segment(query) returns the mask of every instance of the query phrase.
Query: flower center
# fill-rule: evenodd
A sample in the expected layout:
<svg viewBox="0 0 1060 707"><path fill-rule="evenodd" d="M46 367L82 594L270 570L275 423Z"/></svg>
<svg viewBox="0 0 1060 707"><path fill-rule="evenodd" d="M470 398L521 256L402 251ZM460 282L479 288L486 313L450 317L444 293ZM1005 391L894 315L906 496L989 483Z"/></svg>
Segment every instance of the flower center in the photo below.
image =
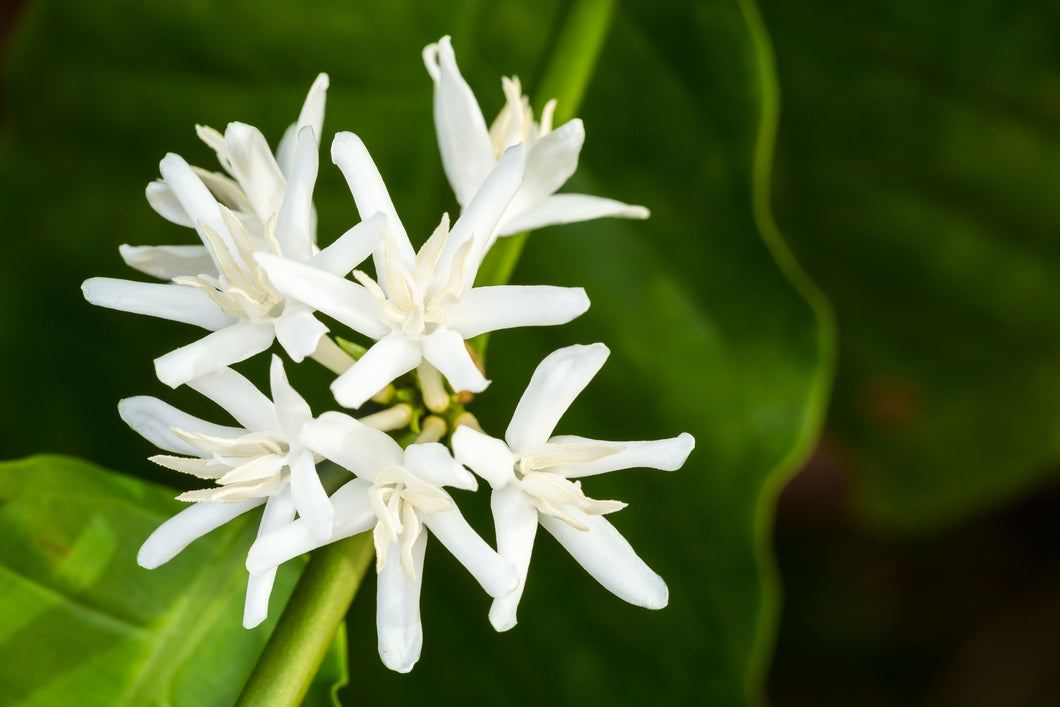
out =
<svg viewBox="0 0 1060 707"><path fill-rule="evenodd" d="M171 469L214 481L217 487L190 491L182 494L177 498L184 501L236 502L274 495L284 489L290 476L286 460L290 450L287 444L260 433L251 433L231 438L220 437L171 428L176 436L202 452L202 458L194 458L160 455L151 458L154 462Z"/></svg>
<svg viewBox="0 0 1060 707"><path fill-rule="evenodd" d="M502 86L506 99L506 103L490 127L490 138L495 155L498 160L507 148L523 142L529 147L541 137L552 131L552 119L556 104L555 99L549 101L542 112L540 123L533 121L533 113L527 97L523 95L518 77L502 77Z"/></svg>
<svg viewBox="0 0 1060 707"><path fill-rule="evenodd" d="M252 257L256 249L282 256L281 249L275 235L275 216L264 226L264 248L256 246L250 234L230 210L222 206L221 212L232 239L235 253L218 233L205 223L200 222L199 226L206 239L220 270L218 277L204 274L196 276L182 276L172 279L176 283L196 287L205 291L210 298L223 309L238 317L245 318L255 323L280 316L287 299L269 283L266 273Z"/></svg>
<svg viewBox="0 0 1060 707"><path fill-rule="evenodd" d="M580 481L572 481L559 473L557 467L595 461L619 451L612 445L574 445L546 444L537 449L528 450L515 462L514 471L522 490L529 498L532 504L538 511L559 519L578 530L589 530L581 517L585 515L602 515L619 510L628 504L619 501L591 499L582 491Z"/></svg>
<svg viewBox="0 0 1060 707"><path fill-rule="evenodd" d="M390 467L379 475L369 493L369 499L377 518L373 534L377 558L377 573L385 567L390 546L396 542L401 544L400 562L407 580L415 582L416 574L412 551L414 545L422 532L422 515L444 511L452 508L452 503L447 494L439 487L429 484L402 467Z"/></svg>

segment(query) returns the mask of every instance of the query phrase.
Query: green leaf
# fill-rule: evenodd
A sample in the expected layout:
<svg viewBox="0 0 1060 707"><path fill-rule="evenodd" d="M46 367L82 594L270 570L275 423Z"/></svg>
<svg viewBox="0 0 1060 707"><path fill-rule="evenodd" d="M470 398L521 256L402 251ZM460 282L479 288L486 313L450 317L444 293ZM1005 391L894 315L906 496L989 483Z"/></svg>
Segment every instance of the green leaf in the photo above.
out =
<svg viewBox="0 0 1060 707"><path fill-rule="evenodd" d="M173 500L173 491L111 472L86 462L54 455L0 463L0 662L0 703L28 706L71 705L232 705L269 635L297 575L298 562L280 572L272 598L269 622L249 631L240 625L247 577L243 562L256 528L247 517L234 521L194 543L165 565L151 572L136 565L137 548L158 525L186 506ZM345 653L334 648L306 704L327 705L334 685L344 682Z"/></svg>
<svg viewBox="0 0 1060 707"><path fill-rule="evenodd" d="M1056 239L1060 213L1060 63L1054 50L1060 19L1050 4L976 1L953 6L915 1L848 3L817 0L796 4L766 1L764 14L775 34L786 104L779 134L778 219L810 273L836 302L843 351L831 419L835 454L854 473L857 507L869 522L895 529L924 529L957 522L1055 480L1060 437L1060 240Z"/></svg>
<svg viewBox="0 0 1060 707"><path fill-rule="evenodd" d="M390 673L378 662L370 587L350 614L351 703L522 703L545 690L572 703L704 702L739 705L757 702L776 621L776 585L768 548L775 494L814 443L832 366L828 313L781 244L767 210L776 96L767 38L750 2L664 3L642 1L621 6L581 110L588 132L577 180L565 188L647 205L654 214L648 222L600 222L533 233L515 277L520 284L585 285L594 307L578 321L565 327L496 333L489 342L490 389L470 405L488 431L502 432L537 361L559 346L603 340L613 351L610 362L557 430L608 439L646 439L693 432L698 444L686 468L673 474L633 471L585 481L588 494L631 503L612 520L671 587L670 607L655 613L632 607L609 595L542 533L515 631L497 636L486 621L489 598L436 542L429 551L423 589L424 655L410 677ZM240 120L258 125L273 144L294 116L314 75L323 69L331 75L325 134L351 129L366 140L413 240L422 240L454 203L443 176L431 121L431 85L418 54L425 44L452 33L461 69L491 118L501 106L500 74L520 74L538 110L548 97L533 94L563 13L559 2L351 4L335 0L298 8L273 0L235 2L208 9L198 3L75 2L54 0L35 4L12 54L5 80L10 114L0 157L0 209L14 234L0 269L0 301L20 304L0 309L0 346L13 362L0 371L0 398L18 401L25 419L0 426L0 449L63 448L133 470L153 451L121 426L112 406L123 395L160 390L149 361L196 336L186 327L89 307L79 300L78 282L91 275L137 278L117 259L116 244L194 243L194 235L153 215L141 196L165 151L179 152L194 164L213 166L214 155L196 141L192 126ZM352 199L325 151L315 196L323 245L357 221ZM489 540L489 509L482 495L456 494L462 510ZM203 403L193 392L165 391L166 400L190 410ZM313 411L334 406L322 375Z"/></svg>

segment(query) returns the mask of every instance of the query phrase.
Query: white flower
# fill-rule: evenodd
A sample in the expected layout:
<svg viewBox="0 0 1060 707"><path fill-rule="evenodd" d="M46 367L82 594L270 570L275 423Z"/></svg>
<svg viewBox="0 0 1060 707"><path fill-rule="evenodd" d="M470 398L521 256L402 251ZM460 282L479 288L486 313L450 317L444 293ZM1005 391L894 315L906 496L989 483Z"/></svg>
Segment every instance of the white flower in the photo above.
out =
<svg viewBox="0 0 1060 707"><path fill-rule="evenodd" d="M83 283L84 296L92 304L196 325L214 332L155 360L156 372L161 381L174 387L264 351L276 340L297 363L316 351L328 328L316 319L310 308L275 289L252 256L263 251L305 263L307 267L343 274L366 258L380 238L381 217L360 223L328 248L314 254L315 247L306 236L304 214L311 212L312 187L316 177L318 155L311 127L302 130L292 175L279 210L265 225L262 247L232 210L219 203L192 168L178 155L168 154L159 165L168 190L194 222L217 274L177 275L170 284L144 283L108 278L93 278Z"/></svg>
<svg viewBox="0 0 1060 707"><path fill-rule="evenodd" d="M400 672L409 672L419 658L422 641L419 600L428 530L466 567L491 597L503 596L517 584L514 568L483 541L464 519L444 485L473 491L477 486L474 477L452 459L447 449L439 443L413 444L404 450L386 434L368 427L342 413L328 412L304 426L301 439L312 450L350 470L357 476L330 497L336 513L332 535L321 543L303 518L259 537L248 554L247 567L252 574L270 571L283 562L326 543L373 529L377 560L377 626L380 658L388 668Z"/></svg>
<svg viewBox="0 0 1060 707"><path fill-rule="evenodd" d="M316 241L316 217L311 200L317 161L303 152L317 152L321 141L328 76L321 73L311 86L297 121L288 128L273 156L262 133L255 127L237 122L230 123L224 134L206 126L196 126L198 136L216 152L220 163L227 175L191 167L217 201L231 209L248 233L256 249L267 248L266 225L270 219L283 217L277 229L284 253L303 261L311 255ZM166 280L183 275L220 274L206 246L123 246L119 250L127 264L146 273ZM153 209L169 221L190 228L196 228L196 217L188 211L165 179L148 184L146 196ZM289 184L303 193L283 211L283 205Z"/></svg>
<svg viewBox="0 0 1060 707"><path fill-rule="evenodd" d="M164 523L143 543L137 558L140 565L151 570L170 560L191 542L252 508L266 504L258 532L259 536L290 523L297 513L313 537L322 538L331 535L334 512L317 474L315 455L297 439L302 426L313 417L307 404L288 383L280 358L273 356L271 371L272 401L245 378L230 369L222 369L197 379L190 386L228 411L241 427L229 427L210 423L180 411L157 398L142 396L122 400L118 407L123 420L154 445L181 456L157 455L151 460L172 469L214 481L215 486L181 494L178 498L194 504ZM249 577L243 625L250 628L265 620L276 568Z"/></svg>
<svg viewBox="0 0 1060 707"><path fill-rule="evenodd" d="M459 427L452 436L455 458L486 480L493 488L491 503L495 520L499 553L514 563L519 574L519 585L510 593L495 600L489 614L492 625L501 632L516 624L516 610L524 587L537 526L542 525L603 586L629 603L653 609L663 608L669 599L665 582L644 563L618 531L602 516L625 507L622 502L594 500L585 495L576 479L615 470L640 467L674 470L682 465L695 444L688 433L666 440L623 442L603 441L571 436L549 437L564 412L599 370L610 352L602 343L589 346L571 346L552 353L537 368L518 405L502 442L468 427Z"/></svg>
<svg viewBox="0 0 1060 707"><path fill-rule="evenodd" d="M539 122L535 122L527 98L523 96L518 78L502 80L506 104L489 129L474 94L459 71L448 35L422 51L425 65L435 84L434 101L435 123L444 170L460 206L466 207L506 149L520 143L527 145L526 179L504 214L497 229L500 236L511 235L549 225L583 221L603 217L648 218L649 212L644 207L628 205L614 200L579 194L554 194L575 172L584 138L584 127L578 118L552 130L552 121L555 99L546 104Z"/></svg>
<svg viewBox="0 0 1060 707"><path fill-rule="evenodd" d="M346 177L361 217L381 213L387 218L382 244L374 251L376 282L362 272L354 273L357 283L327 272L262 253L255 256L278 290L332 317L376 342L352 367L335 380L331 388L339 404L355 409L399 376L426 361L445 376L454 390L482 391L490 383L477 368L463 341L479 334L505 328L566 323L589 308L584 289L547 286L471 287L484 255L494 241L497 221L519 187L524 171L524 147L510 148L495 166L450 231L447 215L418 253L414 251L378 171L361 140L352 133L338 133L332 147L332 157Z"/></svg>

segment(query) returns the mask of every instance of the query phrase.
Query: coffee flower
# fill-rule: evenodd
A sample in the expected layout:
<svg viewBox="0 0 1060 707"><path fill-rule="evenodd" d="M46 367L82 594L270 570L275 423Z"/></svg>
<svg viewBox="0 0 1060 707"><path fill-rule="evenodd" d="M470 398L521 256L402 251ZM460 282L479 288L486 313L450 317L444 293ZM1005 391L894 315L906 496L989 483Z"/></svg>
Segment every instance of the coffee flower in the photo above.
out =
<svg viewBox="0 0 1060 707"><path fill-rule="evenodd" d="M137 558L140 565L151 570L169 561L192 541L244 513L265 503L258 536L287 525L298 515L314 538L329 538L335 513L317 475L315 454L298 439L303 425L313 418L308 405L289 384L279 357L273 357L271 369L272 401L245 378L230 369L222 369L193 381L190 386L228 411L241 427L215 425L180 411L157 398L142 396L122 400L118 407L123 420L147 440L175 455L157 455L150 459L162 466L212 481L214 486L181 494L178 499L194 504L162 524L143 544ZM243 624L251 628L265 619L276 569L250 574Z"/></svg>
<svg viewBox="0 0 1060 707"><path fill-rule="evenodd" d="M502 441L467 427L459 427L451 437L455 458L487 481L493 489L491 500L500 554L514 564L520 578L516 589L494 601L488 617L499 632L516 625L516 611L524 586L538 524L551 533L579 564L612 593L630 603L652 609L664 608L669 598L665 582L644 563L621 534L603 517L626 506L618 501L592 499L583 492L577 479L616 470L639 467L673 470L681 467L695 443L688 433L666 440L625 442L603 441L573 436L550 436L564 412L600 369L610 352L603 344L562 348L545 358L537 368L518 405Z"/></svg>
<svg viewBox="0 0 1060 707"><path fill-rule="evenodd" d="M427 70L434 82L434 110L436 131L444 170L458 202L463 208L468 205L490 172L507 149L516 144L526 144L526 179L505 212L497 228L499 236L511 235L549 225L583 221L603 217L648 218L649 212L644 207L628 205L614 200L586 195L555 193L575 172L585 135L582 122L576 118L555 129L551 127L556 101L547 102L538 122L534 121L528 98L524 96L518 78L504 78L502 82L506 103L489 129L473 92L459 72L449 36L423 49L423 57Z"/></svg>
<svg viewBox="0 0 1060 707"><path fill-rule="evenodd" d="M332 534L323 541L313 533L309 519L302 518L258 537L247 557L247 568L253 575L272 571L283 562L329 542L372 530L377 555L377 627L380 657L386 666L398 672L409 672L419 658L422 642L419 601L428 530L465 566L491 597L503 596L516 586L516 575L511 563L501 558L468 524L443 486L475 491L477 484L473 476L452 458L446 448L439 443L413 444L403 449L387 434L371 428L342 413L328 412L303 427L301 439L310 449L354 473L358 477L335 492L330 500L336 512Z"/></svg>
<svg viewBox="0 0 1060 707"><path fill-rule="evenodd" d="M260 253L256 258L278 290L334 318L376 342L351 368L336 379L331 388L339 404L355 409L396 378L426 362L442 373L455 390L482 391L489 383L470 356L464 341L480 334L506 328L565 323L587 310L589 302L583 289L548 286L514 286L472 287L486 250L494 243L496 225L523 180L525 147L513 146L497 163L450 230L447 215L416 254L375 165L361 140L352 133L339 133L333 142L332 157L346 177L361 217L381 213L386 220L382 243L374 252L376 280L359 271L354 273L357 283L312 267Z"/></svg>

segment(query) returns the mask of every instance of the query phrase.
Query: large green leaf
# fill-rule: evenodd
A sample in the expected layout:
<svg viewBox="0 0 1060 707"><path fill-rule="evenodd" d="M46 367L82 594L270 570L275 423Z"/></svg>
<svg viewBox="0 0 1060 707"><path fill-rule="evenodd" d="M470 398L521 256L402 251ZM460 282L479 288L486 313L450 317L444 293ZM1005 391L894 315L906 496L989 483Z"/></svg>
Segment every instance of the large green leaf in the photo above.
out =
<svg viewBox="0 0 1060 707"><path fill-rule="evenodd" d="M852 3L812 0L795 4L766 0L764 14L775 35L785 104L779 138L778 219L810 273L837 303L842 355L832 417L839 454L856 476L859 507L873 522L909 529L952 522L1015 496L1054 476L1060 444L1060 248L1060 63L1055 48L1060 19L1053 4L976 0L956 6L912 0Z"/></svg>
<svg viewBox="0 0 1060 707"><path fill-rule="evenodd" d="M136 565L136 550L151 531L185 505L173 500L173 491L66 457L41 456L0 464L0 654L0 703L46 707L62 705L186 705L190 707L232 705L264 644L297 576L297 562L280 574L272 599L272 618L253 631L244 630L240 622L247 577L242 560L256 530L253 522L233 522L190 546L171 562L151 572ZM336 647L328 659L306 704L329 705L332 686L344 680L344 652Z"/></svg>
<svg viewBox="0 0 1060 707"><path fill-rule="evenodd" d="M493 386L472 407L486 428L500 433L540 357L558 346L600 340L612 347L611 361L562 423L560 431L616 439L695 434L698 446L685 469L674 474L635 472L585 482L589 495L631 502L614 522L671 585L671 606L657 614L627 606L601 589L546 536L540 541L516 630L498 637L485 620L488 598L440 546L429 551L423 597L425 642L422 660L410 677L388 673L376 657L371 592L354 604L350 622L351 701L360 704L455 701L515 705L537 695L583 703L706 702L738 705L756 701L775 626L775 586L768 546L775 493L813 443L832 365L827 318L774 231L767 206L776 96L768 44L751 2L680 3L635 2L616 10L613 31L582 109L589 133L577 182L569 187L649 205L650 222L608 222L547 230L531 236L518 282L586 286L594 307L574 325L543 331L500 332L492 337L488 359ZM121 0L84 4L54 0L36 4L8 66L9 123L0 163L0 210L24 239L14 239L0 279L0 300L21 306L0 309L0 333L21 374L2 373L3 397L25 402L26 422L0 427L4 448L59 446L133 470L148 453L110 412L120 395L158 390L149 361L192 336L178 326L90 308L78 301L77 283L94 274L130 277L114 253L117 243L172 243L192 235L163 222L143 204L142 189L167 149L205 165L214 159L195 139L191 126L240 119L260 126L273 140L292 119L314 74L324 69L332 75L325 132L355 130L373 151L409 232L427 236L443 209L455 209L442 174L430 118L431 89L418 54L423 45L451 32L464 73L491 115L500 107L499 74L519 73L532 90L561 14L557 3L392 3L354 7L336 0L298 9L276 1L152 6ZM356 221L341 175L324 160L316 197L324 243ZM478 528L489 528L483 497L457 499ZM166 399L187 407L201 402L183 391L165 392ZM325 393L324 378L292 370Z"/></svg>

